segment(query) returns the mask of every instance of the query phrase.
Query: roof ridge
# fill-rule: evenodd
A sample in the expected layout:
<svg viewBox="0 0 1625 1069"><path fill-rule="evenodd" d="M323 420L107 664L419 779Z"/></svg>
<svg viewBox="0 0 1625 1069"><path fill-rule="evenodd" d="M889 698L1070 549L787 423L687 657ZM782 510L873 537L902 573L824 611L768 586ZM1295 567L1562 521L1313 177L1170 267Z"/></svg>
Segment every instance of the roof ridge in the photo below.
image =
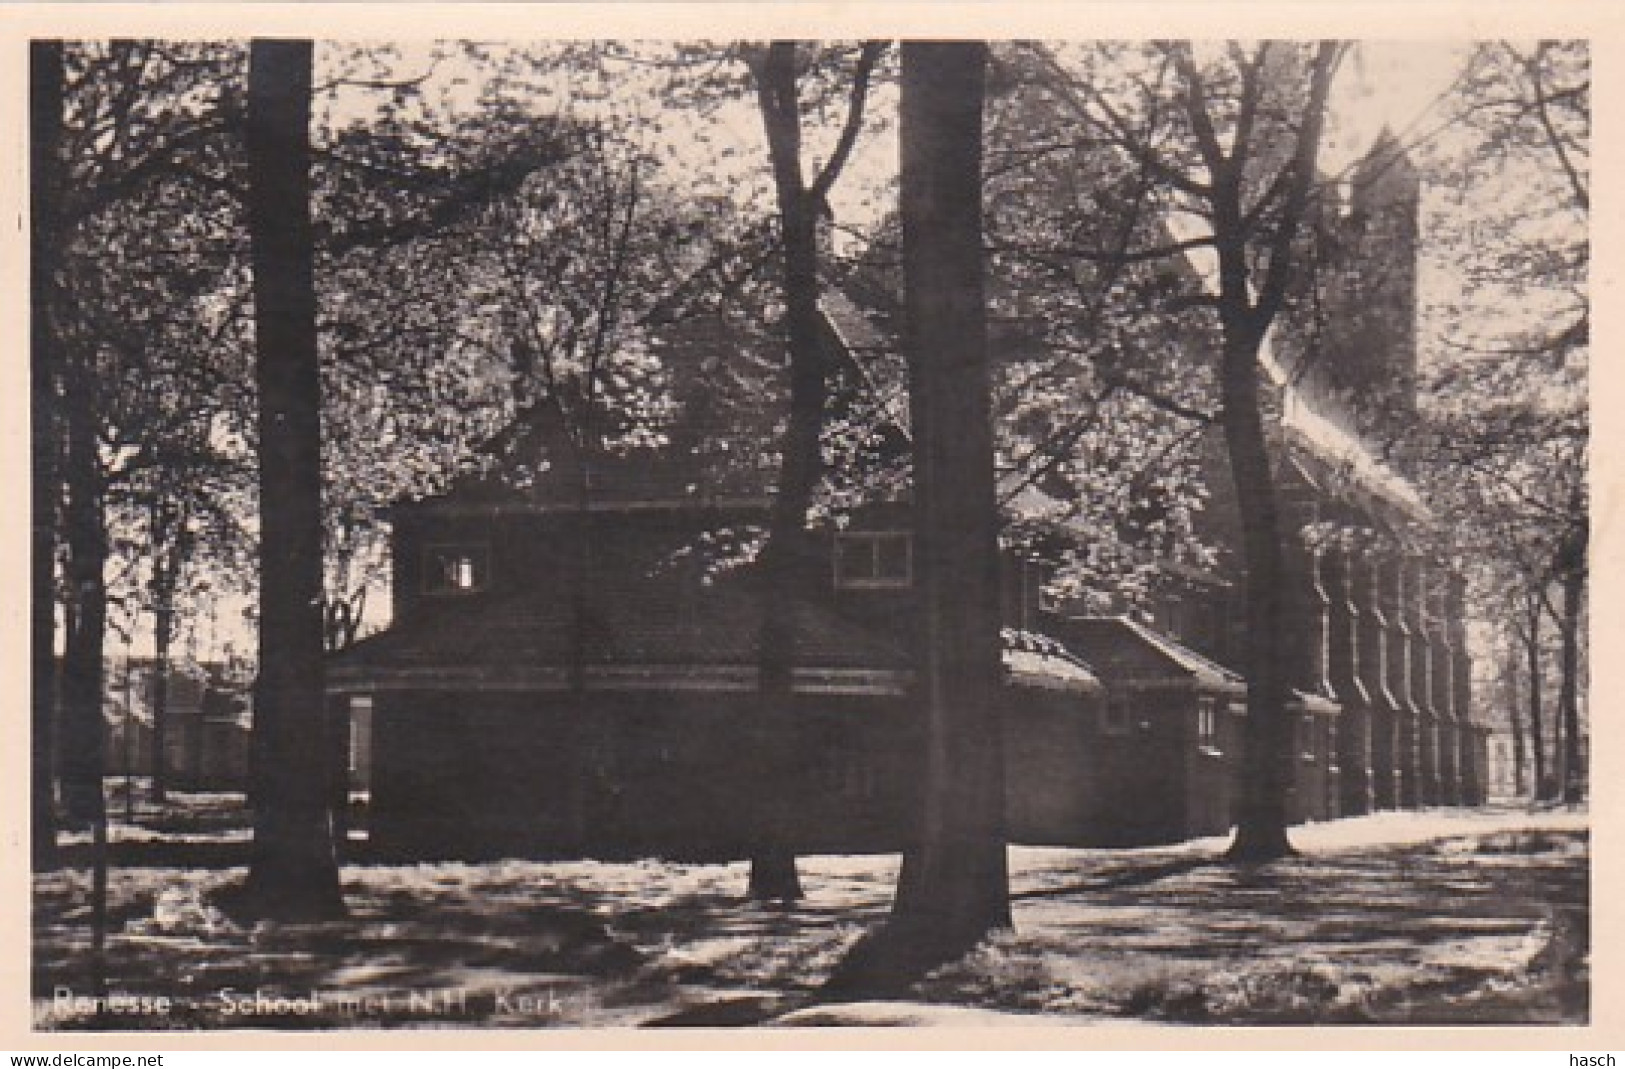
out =
<svg viewBox="0 0 1625 1069"><path fill-rule="evenodd" d="M1196 674L1214 674L1227 681L1242 682L1243 678L1239 673L1191 649L1172 637L1164 635L1124 614L1095 618L1120 622L1181 667Z"/></svg>

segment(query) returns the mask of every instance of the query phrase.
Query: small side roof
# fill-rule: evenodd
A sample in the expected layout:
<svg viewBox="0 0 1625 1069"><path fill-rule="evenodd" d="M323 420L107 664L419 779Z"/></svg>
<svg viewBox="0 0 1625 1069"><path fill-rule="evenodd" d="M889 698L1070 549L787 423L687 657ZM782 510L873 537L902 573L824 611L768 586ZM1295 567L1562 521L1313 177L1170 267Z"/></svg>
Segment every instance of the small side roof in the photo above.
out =
<svg viewBox="0 0 1625 1069"><path fill-rule="evenodd" d="M1052 627L1072 648L1081 652L1106 686L1127 684L1150 685L1180 685L1227 693L1239 693L1245 691L1245 682L1239 674L1126 616L1082 616L1056 618Z"/></svg>
<svg viewBox="0 0 1625 1069"><path fill-rule="evenodd" d="M570 685L576 623L567 598L522 592L495 598L450 598L330 658L327 671L329 689L340 694L395 690L558 691ZM582 665L589 689L743 691L755 688L761 604L750 589L730 585L684 590L662 583L610 584L595 587L588 607ZM909 656L900 645L813 604L799 602L792 607L796 652L795 687L804 692L899 695L907 689L913 674ZM1007 682L1013 686L1088 693L1100 690L1102 681L1087 663L1054 637L1006 627L1001 633L1001 655Z"/></svg>
<svg viewBox="0 0 1625 1069"><path fill-rule="evenodd" d="M1101 681L1087 663L1058 640L1046 635L1014 628L1004 628L1001 632L1002 658L1008 681L1014 685L1047 689L1093 692L1101 690Z"/></svg>

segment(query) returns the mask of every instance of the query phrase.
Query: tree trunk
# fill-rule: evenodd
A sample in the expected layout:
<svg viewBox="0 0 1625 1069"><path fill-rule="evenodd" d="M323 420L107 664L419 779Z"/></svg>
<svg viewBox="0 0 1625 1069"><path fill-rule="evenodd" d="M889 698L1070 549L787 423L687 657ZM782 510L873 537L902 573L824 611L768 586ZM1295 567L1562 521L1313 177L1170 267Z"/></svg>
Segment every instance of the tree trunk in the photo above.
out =
<svg viewBox="0 0 1625 1069"><path fill-rule="evenodd" d="M56 857L55 778L54 758L57 696L55 555L60 491L58 464L60 443L56 409L59 353L56 332L56 267L59 242L60 141L63 111L63 47L61 41L35 41L30 48L31 286L31 362L30 366L32 475L31 586L30 635L31 647L31 855L35 872L53 867Z"/></svg>
<svg viewBox="0 0 1625 1069"><path fill-rule="evenodd" d="M905 855L889 926L850 957L830 983L835 987L891 989L970 949L990 931L1011 926L1006 847L997 530L981 214L982 119L986 50L981 43L905 43L902 51L901 186L906 322L914 458L915 572L919 610L915 701L923 752L920 756L918 823Z"/></svg>
<svg viewBox="0 0 1625 1069"><path fill-rule="evenodd" d="M127 824L134 825L136 817L135 792L134 780L137 755L134 710L132 658L130 652L130 646L126 644L122 667L123 711L121 718L124 738L122 760L124 775L125 819Z"/></svg>
<svg viewBox="0 0 1625 1069"><path fill-rule="evenodd" d="M167 757L170 651L174 627L175 578L171 556L179 550L169 541L177 537L177 532L170 526L164 505L160 504L155 510L154 536L154 646L155 658L152 697L153 712L152 759L152 800L161 803L167 800Z"/></svg>
<svg viewBox="0 0 1625 1069"><path fill-rule="evenodd" d="M152 779L151 793L153 802L161 803L167 801L167 755L169 684L173 622L173 609L161 606L155 614L154 635L155 658L152 699L153 705Z"/></svg>
<svg viewBox="0 0 1625 1069"><path fill-rule="evenodd" d="M803 195L781 205L786 301L786 327L789 358L789 409L780 475L772 507L767 542L761 555L762 611L758 651L762 788L763 836L752 853L748 892L753 899L791 902L803 897L793 850L785 841L790 831L787 794L793 772L793 674L797 658L794 613L802 572L808 557L806 519L812 496L822 473L821 434L827 390L825 362L819 336L816 217Z"/></svg>
<svg viewBox="0 0 1625 1069"><path fill-rule="evenodd" d="M802 172L798 43L776 40L751 61L773 177L780 226L789 382L789 408L780 475L758 572L762 588L762 618L758 633L759 713L754 741L760 816L753 845L749 892L754 899L790 902L802 896L791 839L790 801L798 789L799 748L794 713L793 679L796 657L793 612L810 557L806 517L823 471L821 440L828 385L819 306L819 221L828 191L843 170L861 126L872 73L886 46L883 42L866 42L854 71L843 128L832 152L809 184Z"/></svg>
<svg viewBox="0 0 1625 1069"><path fill-rule="evenodd" d="M246 137L249 179L247 204L252 250L259 401L260 519L261 527L259 673L255 698L254 841L243 906L253 915L290 920L329 918L343 913L333 836L322 662L321 563L320 391L310 199L310 121L312 46L308 40L255 40L251 46Z"/></svg>
<svg viewBox="0 0 1625 1069"><path fill-rule="evenodd" d="M569 783L564 807L562 836L569 849L582 855L590 851L599 795L596 774L601 751L596 734L604 729L603 718L592 715L587 686L587 673L593 636L598 634L592 602L595 569L594 532L591 524L592 464L596 443L593 388L590 381L569 466L573 474L574 525L570 532L570 574L567 582L571 624L567 684L574 714L566 723L566 737L571 753L593 756L580 762Z"/></svg>
<svg viewBox="0 0 1625 1069"><path fill-rule="evenodd" d="M1246 615L1245 671L1248 689L1236 835L1228 854L1235 860L1268 861L1294 853L1287 835L1286 793L1290 784L1287 685L1280 645L1286 626L1283 597L1286 578L1277 496L1260 409L1257 359L1263 331L1238 312L1226 316L1221 382L1222 398L1221 418L1240 515L1246 571L1245 599Z"/></svg>
<svg viewBox="0 0 1625 1069"><path fill-rule="evenodd" d="M1541 613L1537 595L1531 594L1526 618L1527 630L1523 637L1527 659L1529 725L1534 781L1534 799L1545 800L1550 799L1550 779L1546 765L1545 730L1543 719L1543 677L1541 661L1540 623Z"/></svg>
<svg viewBox="0 0 1625 1069"><path fill-rule="evenodd" d="M1547 800L1554 801L1562 797L1565 784L1569 773L1566 725L1563 713L1561 689L1561 666L1559 666L1559 692L1556 706L1551 712L1551 746L1549 752L1548 763L1550 770L1550 783Z"/></svg>
<svg viewBox="0 0 1625 1069"><path fill-rule="evenodd" d="M1524 726L1518 705L1518 685L1519 667L1517 661L1517 648L1515 643L1509 642L1507 649L1507 658L1504 669L1507 685L1507 716L1513 751L1513 784L1515 797L1524 797L1527 787L1526 768L1528 757Z"/></svg>
<svg viewBox="0 0 1625 1069"><path fill-rule="evenodd" d="M1559 710L1564 737L1562 798L1566 803L1575 804L1583 799L1588 778L1582 763L1579 716L1579 682L1580 665L1579 648L1587 574L1584 564L1582 547L1578 560L1570 561L1563 575L1562 589L1563 597L1561 632L1561 673L1559 697Z"/></svg>
<svg viewBox="0 0 1625 1069"><path fill-rule="evenodd" d="M103 783L105 735L102 706L107 602L104 572L108 555L103 494L97 451L97 403L91 374L82 366L83 354L74 354L79 364L67 380L64 400L66 429L64 532L68 606L62 670L59 766L65 814L76 824L93 823L105 818Z"/></svg>
<svg viewBox="0 0 1625 1069"><path fill-rule="evenodd" d="M89 827L92 836L91 879L91 987L94 994L106 992L106 940L108 861L104 781L106 732L103 713L104 649L107 620L106 564L108 555L103 488L98 458L97 392L83 353L75 353L76 363L65 380L66 446L64 453L66 488L64 515L68 592L63 662L60 774L65 816L71 824Z"/></svg>
<svg viewBox="0 0 1625 1069"><path fill-rule="evenodd" d="M98 436L99 387L85 351L65 352L54 333L54 252L43 262L34 262L47 295L38 329L45 330L45 372L62 374L63 489L67 492L62 514L67 561L66 630L62 665L59 769L65 814L71 823L89 825L92 835L91 942L91 987L93 995L105 995L108 864L106 813L103 778L105 766L105 726L103 713L104 649L107 618L106 565L108 554ZM62 102L62 52L58 42L33 55L36 77L32 101L35 131L54 107L59 131ZM45 173L34 176L59 188L54 134L46 131L41 149L52 153ZM48 198L43 225L54 231L32 235L55 246L64 236L55 230L55 198ZM34 656L53 656L50 633L41 634L42 621L34 619L35 640L47 642ZM35 611L54 612L54 598ZM53 476L49 491L54 498L57 486Z"/></svg>
<svg viewBox="0 0 1625 1069"><path fill-rule="evenodd" d="M756 70L759 102L766 130L780 222L789 391L787 424L783 440L781 468L760 563L762 615L758 638L760 717L755 739L761 816L752 851L748 893L752 899L791 902L803 897L794 852L786 842L790 829L786 785L793 772L793 677L796 655L793 613L801 575L807 556L806 516L823 469L821 438L827 391L825 360L820 335L817 229L818 209L801 176L800 129L795 42L775 41Z"/></svg>

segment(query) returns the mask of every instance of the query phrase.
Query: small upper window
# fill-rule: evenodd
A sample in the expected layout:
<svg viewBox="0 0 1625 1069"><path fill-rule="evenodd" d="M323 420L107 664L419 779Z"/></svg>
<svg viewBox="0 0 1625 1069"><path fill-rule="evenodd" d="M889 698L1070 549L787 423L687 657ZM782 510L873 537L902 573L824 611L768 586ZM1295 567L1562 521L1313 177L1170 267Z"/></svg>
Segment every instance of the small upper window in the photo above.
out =
<svg viewBox="0 0 1625 1069"><path fill-rule="evenodd" d="M486 589L489 582L489 552L484 546L429 546L425 553L423 587L425 594L461 594L476 593Z"/></svg>
<svg viewBox="0 0 1625 1069"><path fill-rule="evenodd" d="M839 532L835 538L835 583L838 588L897 588L910 586L912 578L912 541L908 532Z"/></svg>
<svg viewBox="0 0 1625 1069"><path fill-rule="evenodd" d="M1199 698L1197 710L1198 744L1201 749L1217 752L1220 748L1219 728L1215 701L1212 697L1204 696Z"/></svg>

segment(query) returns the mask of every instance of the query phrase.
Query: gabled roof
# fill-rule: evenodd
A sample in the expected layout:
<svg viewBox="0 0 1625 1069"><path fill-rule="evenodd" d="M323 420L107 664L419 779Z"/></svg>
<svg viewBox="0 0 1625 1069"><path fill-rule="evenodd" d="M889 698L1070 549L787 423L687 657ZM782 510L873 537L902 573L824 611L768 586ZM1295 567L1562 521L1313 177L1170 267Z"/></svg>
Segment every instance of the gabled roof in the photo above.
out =
<svg viewBox="0 0 1625 1069"><path fill-rule="evenodd" d="M779 447L773 427L784 402L753 394L764 414L759 426L741 427L737 411L703 393L681 400L666 432L667 443L595 453L586 462L589 506L601 509L656 503L671 505L750 502L765 506L775 489L776 471L771 457ZM480 448L500 474L468 478L442 499L543 510L578 507L578 454L558 406L544 401L524 407ZM833 364L854 379L865 402L861 416L875 432L907 436L909 419L906 369L888 328L834 284L824 284L819 301L825 344ZM740 353L741 342L721 323L707 318L669 326L663 351L690 365L723 363Z"/></svg>
<svg viewBox="0 0 1625 1069"><path fill-rule="evenodd" d="M893 337L885 331L839 286L825 286L819 301L819 307L832 338L843 351L876 405L880 416L906 435L910 433L910 411L906 365Z"/></svg>
<svg viewBox="0 0 1625 1069"><path fill-rule="evenodd" d="M1050 626L1074 649L1080 651L1108 688L1125 684L1148 685L1180 685L1226 693L1239 693L1246 688L1240 675L1125 616L1057 617Z"/></svg>
<svg viewBox="0 0 1625 1069"><path fill-rule="evenodd" d="M1295 460L1306 465L1324 477L1311 480L1334 492L1340 490L1352 503L1380 516L1396 516L1402 520L1425 522L1429 517L1428 507L1411 483L1377 459L1370 447L1355 433L1344 428L1337 420L1322 413L1308 394L1296 384L1274 356L1267 338L1258 358L1261 368L1280 393L1282 435Z"/></svg>

